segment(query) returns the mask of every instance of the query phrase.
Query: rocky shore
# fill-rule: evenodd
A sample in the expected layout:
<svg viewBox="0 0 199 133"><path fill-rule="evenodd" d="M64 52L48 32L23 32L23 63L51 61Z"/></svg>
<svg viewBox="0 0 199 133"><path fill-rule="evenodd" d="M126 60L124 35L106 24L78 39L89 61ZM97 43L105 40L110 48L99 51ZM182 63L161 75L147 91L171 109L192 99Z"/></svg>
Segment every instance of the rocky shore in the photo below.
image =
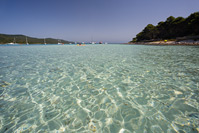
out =
<svg viewBox="0 0 199 133"><path fill-rule="evenodd" d="M195 46L199 46L199 40L196 41L192 40L184 40L182 41L154 41L140 42L129 43L129 44L133 44L146 45L182 45Z"/></svg>

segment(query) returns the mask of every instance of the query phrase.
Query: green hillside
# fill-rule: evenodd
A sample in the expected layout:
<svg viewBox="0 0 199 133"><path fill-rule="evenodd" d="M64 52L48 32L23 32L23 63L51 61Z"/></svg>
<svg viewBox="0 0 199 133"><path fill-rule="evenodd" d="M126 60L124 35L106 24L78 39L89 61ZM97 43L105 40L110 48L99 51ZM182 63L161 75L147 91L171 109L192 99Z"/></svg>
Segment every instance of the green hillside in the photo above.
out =
<svg viewBox="0 0 199 133"><path fill-rule="evenodd" d="M4 34L0 34L0 44L5 44L10 43L14 41L14 37L16 41L16 43L21 44L26 44L26 37L27 37L28 43L31 44L44 44L44 38L37 38L29 37L24 35L12 35ZM45 39L45 40L47 44L56 44L58 43L58 39L48 38ZM59 42L66 44L72 43L74 42L64 40L60 40L59 38Z"/></svg>
<svg viewBox="0 0 199 133"><path fill-rule="evenodd" d="M162 21L160 22L155 26L151 24L148 24L141 32L137 34L135 38L133 38L132 42L146 41L157 40L171 39L175 39L179 37L187 37L194 36L194 37L199 35L199 12L194 12L196 13L193 13L189 16L187 18L179 17L176 18L172 16L168 17L164 22Z"/></svg>

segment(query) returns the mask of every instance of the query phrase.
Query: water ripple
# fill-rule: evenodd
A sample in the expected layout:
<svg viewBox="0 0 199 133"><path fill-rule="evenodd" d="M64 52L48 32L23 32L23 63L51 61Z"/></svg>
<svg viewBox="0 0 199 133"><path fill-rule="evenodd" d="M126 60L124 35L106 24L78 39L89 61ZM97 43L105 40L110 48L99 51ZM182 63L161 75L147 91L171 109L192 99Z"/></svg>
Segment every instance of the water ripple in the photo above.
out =
<svg viewBox="0 0 199 133"><path fill-rule="evenodd" d="M199 90L199 63L198 59L199 55L198 51L192 47L171 46L165 47L150 46L102 45L94 45L82 47L74 46L31 46L25 47L21 46L15 47L0 47L1 53L0 67L1 71L0 80L0 132L116 132L120 133L141 132L199 132L199 100L198 96Z"/></svg>

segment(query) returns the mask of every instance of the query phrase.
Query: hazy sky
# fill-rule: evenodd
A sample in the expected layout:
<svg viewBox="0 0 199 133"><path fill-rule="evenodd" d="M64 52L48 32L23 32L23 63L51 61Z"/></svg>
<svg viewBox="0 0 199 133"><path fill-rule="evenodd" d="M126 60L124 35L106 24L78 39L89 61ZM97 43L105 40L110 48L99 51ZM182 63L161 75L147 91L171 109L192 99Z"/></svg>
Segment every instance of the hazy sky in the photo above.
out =
<svg viewBox="0 0 199 133"><path fill-rule="evenodd" d="M146 25L150 23L156 25L160 21L165 21L167 17L172 16L176 17L180 16L185 17L189 16L193 12L199 11L199 0L0 0L0 33L11 34L22 34L38 38L49 37L63 39L73 41L90 41L93 37L93 41L120 42L126 42L131 41L133 37L142 30Z"/></svg>

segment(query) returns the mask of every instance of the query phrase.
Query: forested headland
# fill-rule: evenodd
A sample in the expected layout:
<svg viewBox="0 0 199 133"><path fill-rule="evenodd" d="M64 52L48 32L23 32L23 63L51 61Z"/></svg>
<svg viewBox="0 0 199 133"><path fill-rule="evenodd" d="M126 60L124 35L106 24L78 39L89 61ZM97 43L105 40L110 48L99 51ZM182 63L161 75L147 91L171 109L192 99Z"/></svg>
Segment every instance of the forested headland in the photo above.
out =
<svg viewBox="0 0 199 133"><path fill-rule="evenodd" d="M26 44L26 37L29 44L44 44L44 38L36 38L30 37L23 35L12 35L4 34L0 34L0 44L16 43L19 44ZM45 42L48 44L57 44L58 42L66 44L72 43L74 42L59 39L47 38L45 38Z"/></svg>
<svg viewBox="0 0 199 133"><path fill-rule="evenodd" d="M135 38L133 38L131 42L135 42L150 41L162 40L169 39L175 39L181 37L188 38L192 37L193 38L198 39L198 37L195 37L199 35L199 12L194 12L196 13L193 13L186 18L180 17L174 18L176 17L171 16L166 19L166 21L162 21L160 22L155 26L151 24L148 24L141 32L137 34Z"/></svg>

